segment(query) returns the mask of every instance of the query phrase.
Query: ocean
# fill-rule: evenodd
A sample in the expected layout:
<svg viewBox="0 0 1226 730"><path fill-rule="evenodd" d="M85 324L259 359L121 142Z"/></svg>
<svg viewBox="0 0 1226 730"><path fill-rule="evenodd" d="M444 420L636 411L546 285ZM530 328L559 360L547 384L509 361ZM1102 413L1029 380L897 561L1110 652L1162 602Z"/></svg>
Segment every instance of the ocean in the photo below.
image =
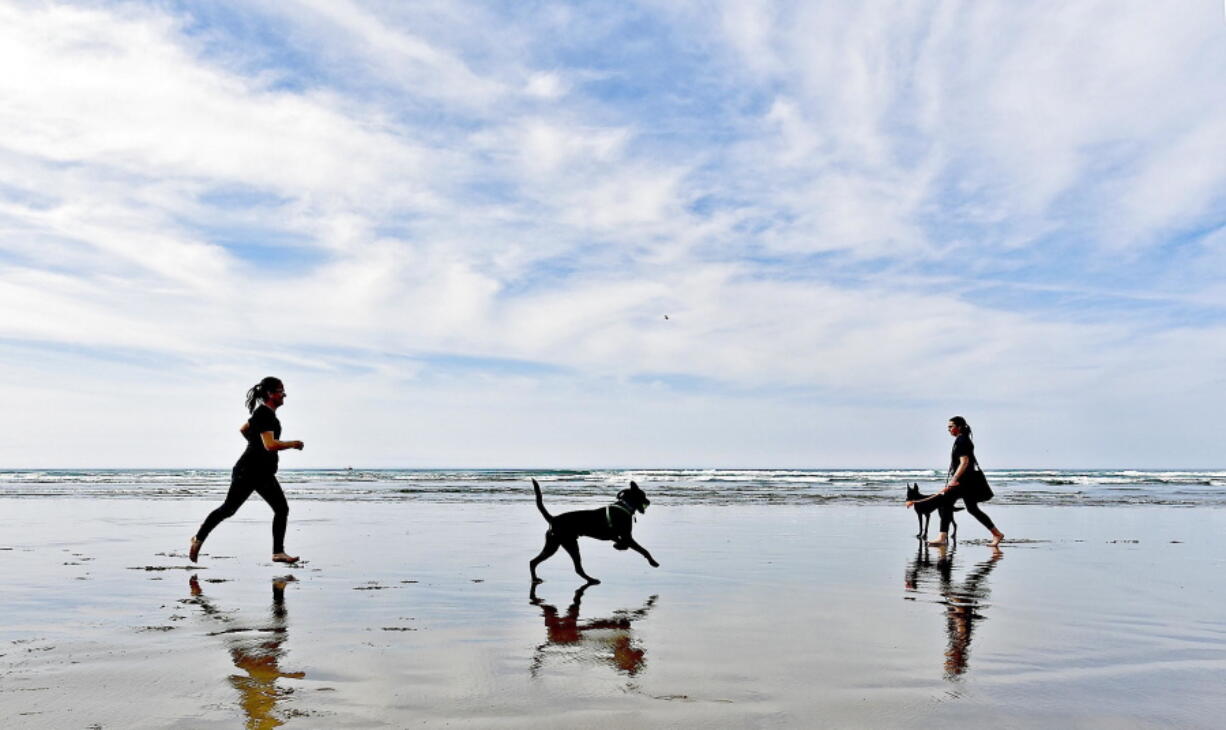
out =
<svg viewBox="0 0 1226 730"><path fill-rule="evenodd" d="M657 504L758 505L781 504L901 504L907 483L918 483L927 494L941 487L945 473L935 469L602 469L580 470L476 469L283 469L278 476L290 500L470 502L515 502L532 500L531 478L539 480L549 502L582 502L607 499L631 480L637 481ZM988 477L1000 504L1113 506L1128 505L1226 506L1226 470L987 470ZM80 498L221 498L229 488L229 469L109 469L65 470L0 470L0 498L47 497Z"/></svg>

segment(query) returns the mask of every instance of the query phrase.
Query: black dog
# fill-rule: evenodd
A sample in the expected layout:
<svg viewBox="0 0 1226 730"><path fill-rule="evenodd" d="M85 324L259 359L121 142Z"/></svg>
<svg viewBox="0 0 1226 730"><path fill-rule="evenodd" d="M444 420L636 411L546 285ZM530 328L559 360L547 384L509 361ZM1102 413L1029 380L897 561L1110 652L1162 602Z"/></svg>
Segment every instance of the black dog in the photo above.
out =
<svg viewBox="0 0 1226 730"><path fill-rule="evenodd" d="M616 502L608 507L568 512L555 516L550 515L545 508L539 483L532 479L537 507L550 525L545 537L546 541L541 553L530 561L530 570L533 583L544 582L536 575L536 567L555 553L560 546L571 555L576 572L592 585L601 582L586 574L582 567L577 537L586 536L601 540L614 540L613 547L619 550L633 549L643 555L653 567L660 567L650 553L631 537L634 512L644 513L650 502L644 492L632 481L629 488L618 493Z"/></svg>
<svg viewBox="0 0 1226 730"><path fill-rule="evenodd" d="M927 539L928 530L931 514L938 509L941 499L933 497L938 495L926 495L919 492L918 484L913 484L907 487L906 498L907 502L915 502L914 506L919 524L919 533L915 536L920 539ZM956 521L951 516L952 538L956 538L957 526ZM962 511L962 507L955 507L953 511Z"/></svg>

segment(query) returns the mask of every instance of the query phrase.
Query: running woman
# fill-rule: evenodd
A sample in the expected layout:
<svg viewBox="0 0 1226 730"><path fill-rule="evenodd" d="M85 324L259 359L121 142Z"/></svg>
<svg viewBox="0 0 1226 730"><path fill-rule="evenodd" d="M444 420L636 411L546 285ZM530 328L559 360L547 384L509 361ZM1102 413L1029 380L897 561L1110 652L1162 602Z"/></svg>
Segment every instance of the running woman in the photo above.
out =
<svg viewBox="0 0 1226 730"><path fill-rule="evenodd" d="M273 550L272 561L282 563L297 563L299 558L285 553L284 542L289 508L284 494L276 476L279 461L278 452L288 449L303 450L303 441L280 441L282 427L275 413L284 404L286 393L282 381L274 377L266 377L248 391L245 403L251 418L239 429L247 442L246 449L233 467L231 485L224 503L208 515L196 534L191 539L189 557L192 562L196 562L202 545L214 528L224 520L234 515L253 492L257 493L273 508L274 516L272 524Z"/></svg>

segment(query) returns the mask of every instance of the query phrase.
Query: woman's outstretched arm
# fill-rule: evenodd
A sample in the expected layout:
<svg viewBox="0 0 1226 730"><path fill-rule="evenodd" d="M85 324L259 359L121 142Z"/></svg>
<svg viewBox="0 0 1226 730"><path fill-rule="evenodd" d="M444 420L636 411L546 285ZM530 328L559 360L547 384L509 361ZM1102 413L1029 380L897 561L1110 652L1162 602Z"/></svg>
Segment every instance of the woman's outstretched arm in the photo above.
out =
<svg viewBox="0 0 1226 730"><path fill-rule="evenodd" d="M266 431L261 433L261 439L264 446L267 451L277 451L291 449L303 450L304 444L302 441L281 441L275 438L273 431Z"/></svg>

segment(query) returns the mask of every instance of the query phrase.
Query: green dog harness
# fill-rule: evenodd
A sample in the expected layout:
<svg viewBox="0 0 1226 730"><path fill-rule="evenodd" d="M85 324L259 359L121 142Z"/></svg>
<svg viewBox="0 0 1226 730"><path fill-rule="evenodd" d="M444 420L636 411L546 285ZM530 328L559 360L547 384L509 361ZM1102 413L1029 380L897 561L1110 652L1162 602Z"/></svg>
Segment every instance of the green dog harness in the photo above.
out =
<svg viewBox="0 0 1226 730"><path fill-rule="evenodd" d="M606 507L606 518L609 528L613 529L613 522L611 514L611 509L618 509L624 512L633 519L634 516L632 511L620 502L618 502Z"/></svg>

